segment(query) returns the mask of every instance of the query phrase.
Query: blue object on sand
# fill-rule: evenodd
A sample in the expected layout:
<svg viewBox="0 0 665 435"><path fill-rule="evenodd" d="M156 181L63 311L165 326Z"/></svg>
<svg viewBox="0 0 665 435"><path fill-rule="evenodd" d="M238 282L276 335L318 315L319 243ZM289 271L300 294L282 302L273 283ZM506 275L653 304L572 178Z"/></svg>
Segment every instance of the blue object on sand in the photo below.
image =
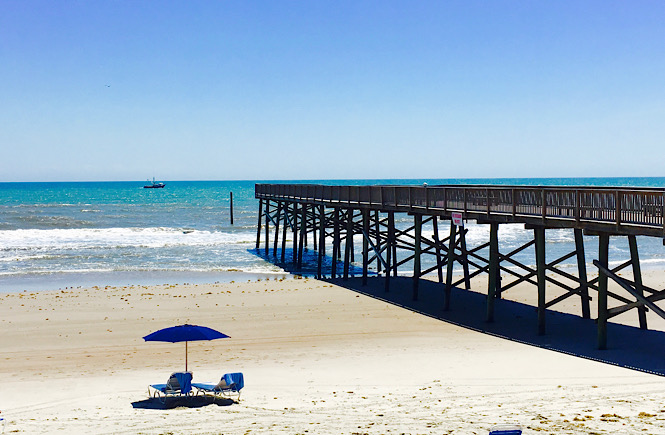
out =
<svg viewBox="0 0 665 435"><path fill-rule="evenodd" d="M227 384L230 385L234 386L235 389L238 390L242 389L244 386L244 378L243 373L228 373L224 375L224 378Z"/></svg>
<svg viewBox="0 0 665 435"><path fill-rule="evenodd" d="M217 384L213 383L192 383L192 386L197 389L197 394L200 393L211 395L215 398L222 397L229 397L234 394L240 398L240 391L244 386L244 378L243 373L228 373L223 375L221 379Z"/></svg>
<svg viewBox="0 0 665 435"><path fill-rule="evenodd" d="M211 328L195 325L185 324L161 329L143 337L145 341L155 341L176 343L185 341L185 372L188 372L187 347L187 343L190 341L212 340L224 338L229 338L229 336Z"/></svg>
<svg viewBox="0 0 665 435"><path fill-rule="evenodd" d="M148 395L151 396L150 392L150 388L154 389L154 394L152 396L159 399L162 403L166 403L166 398L170 396L187 396L191 394L192 388L192 380L193 376L191 372L177 372L172 374L166 384L153 384L148 387Z"/></svg>
<svg viewBox="0 0 665 435"><path fill-rule="evenodd" d="M225 338L229 338L229 336L213 329L208 327L185 324L161 329L143 337L145 341L179 342L190 341L211 340Z"/></svg>
<svg viewBox="0 0 665 435"><path fill-rule="evenodd" d="M522 435L522 428L518 425L498 425L491 428L489 435Z"/></svg>

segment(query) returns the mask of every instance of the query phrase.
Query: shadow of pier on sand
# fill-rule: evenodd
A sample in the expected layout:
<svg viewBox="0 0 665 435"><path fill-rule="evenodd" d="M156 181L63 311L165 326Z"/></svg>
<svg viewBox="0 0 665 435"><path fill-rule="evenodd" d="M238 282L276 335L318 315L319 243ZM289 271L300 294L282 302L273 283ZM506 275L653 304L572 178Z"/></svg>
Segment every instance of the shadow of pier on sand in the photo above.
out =
<svg viewBox="0 0 665 435"><path fill-rule="evenodd" d="M608 350L598 350L596 345L597 329L595 320L571 314L547 310L546 315L547 334L541 336L537 335L537 310L535 306L499 298L495 303L495 321L490 323L485 321L486 307L486 295L480 293L453 288L451 296L451 309L443 312L443 284L421 279L419 286L419 296L417 301L412 300L412 278L403 277L391 278L390 292L384 292L384 278L374 277L368 279L368 284L363 287L361 278L351 278L347 280L335 279L327 281L348 289L451 324L521 343L639 371L665 376L665 332L656 330L641 330L637 327L608 322Z"/></svg>

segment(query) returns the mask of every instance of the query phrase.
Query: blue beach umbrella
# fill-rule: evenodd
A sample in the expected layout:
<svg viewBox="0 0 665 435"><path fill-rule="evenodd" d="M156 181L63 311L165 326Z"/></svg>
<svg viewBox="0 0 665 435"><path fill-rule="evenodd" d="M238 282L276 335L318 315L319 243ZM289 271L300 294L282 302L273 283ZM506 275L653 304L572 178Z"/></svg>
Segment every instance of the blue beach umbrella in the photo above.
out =
<svg viewBox="0 0 665 435"><path fill-rule="evenodd" d="M193 341L212 340L224 338L229 338L229 336L213 329L208 327L185 324L161 329L143 337L144 341L152 341L169 342L173 343L178 342L185 342L186 357L185 361L186 365L185 371L187 371L188 365L188 360L187 356L188 350L188 342Z"/></svg>

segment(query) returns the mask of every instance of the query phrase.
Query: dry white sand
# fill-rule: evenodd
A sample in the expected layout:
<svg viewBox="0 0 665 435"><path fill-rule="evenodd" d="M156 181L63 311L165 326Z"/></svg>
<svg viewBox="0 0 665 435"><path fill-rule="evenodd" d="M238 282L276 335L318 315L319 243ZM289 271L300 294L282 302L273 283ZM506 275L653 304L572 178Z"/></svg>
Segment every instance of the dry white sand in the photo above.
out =
<svg viewBox="0 0 665 435"><path fill-rule="evenodd" d="M520 423L526 433L578 434L665 433L665 377L551 351L457 326L330 283L305 278L223 284L80 289L0 295L1 353L0 415L6 419L5 433L163 433L408 434L487 434L492 424ZM217 381L224 372L243 371L246 385L239 403L167 409L133 408L132 403L145 404L147 384L165 382L170 372L184 369L184 344L145 342L140 337L160 328L183 323L204 324L231 335L231 339L189 343L189 365L196 381ZM534 287L527 285L510 293L532 304L536 301ZM647 278L662 288L664 274L651 273ZM577 313L577 300L555 307ZM474 281L474 290L484 291L484 280ZM637 316L633 310L625 319L630 324ZM393 289L392 294L411 289ZM453 304L453 311L464 308Z"/></svg>

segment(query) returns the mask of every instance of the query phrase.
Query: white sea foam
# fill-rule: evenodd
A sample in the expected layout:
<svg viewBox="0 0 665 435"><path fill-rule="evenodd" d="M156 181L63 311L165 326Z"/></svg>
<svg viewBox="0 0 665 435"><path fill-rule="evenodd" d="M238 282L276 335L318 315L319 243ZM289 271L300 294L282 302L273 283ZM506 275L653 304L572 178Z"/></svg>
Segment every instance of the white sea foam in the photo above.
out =
<svg viewBox="0 0 665 435"><path fill-rule="evenodd" d="M189 273L193 274L216 273L226 273L230 272L264 274L282 274L286 273L283 269L278 266L268 263L262 264L252 264L251 266L239 267L215 268L191 267L153 267L149 268L143 267L135 267L127 266L115 268L104 267L84 268L80 267L76 268L52 270L22 271L23 270L0 271L0 277L19 277L24 276L45 277L56 274L63 275L78 275L108 273L159 273L163 272L174 273Z"/></svg>
<svg viewBox="0 0 665 435"><path fill-rule="evenodd" d="M70 250L94 248L143 247L155 248L173 246L198 246L227 245L251 242L253 235L249 232L234 233L186 230L178 228L119 228L49 229L31 229L9 230L0 231L0 245L3 250L38 250L65 249Z"/></svg>

